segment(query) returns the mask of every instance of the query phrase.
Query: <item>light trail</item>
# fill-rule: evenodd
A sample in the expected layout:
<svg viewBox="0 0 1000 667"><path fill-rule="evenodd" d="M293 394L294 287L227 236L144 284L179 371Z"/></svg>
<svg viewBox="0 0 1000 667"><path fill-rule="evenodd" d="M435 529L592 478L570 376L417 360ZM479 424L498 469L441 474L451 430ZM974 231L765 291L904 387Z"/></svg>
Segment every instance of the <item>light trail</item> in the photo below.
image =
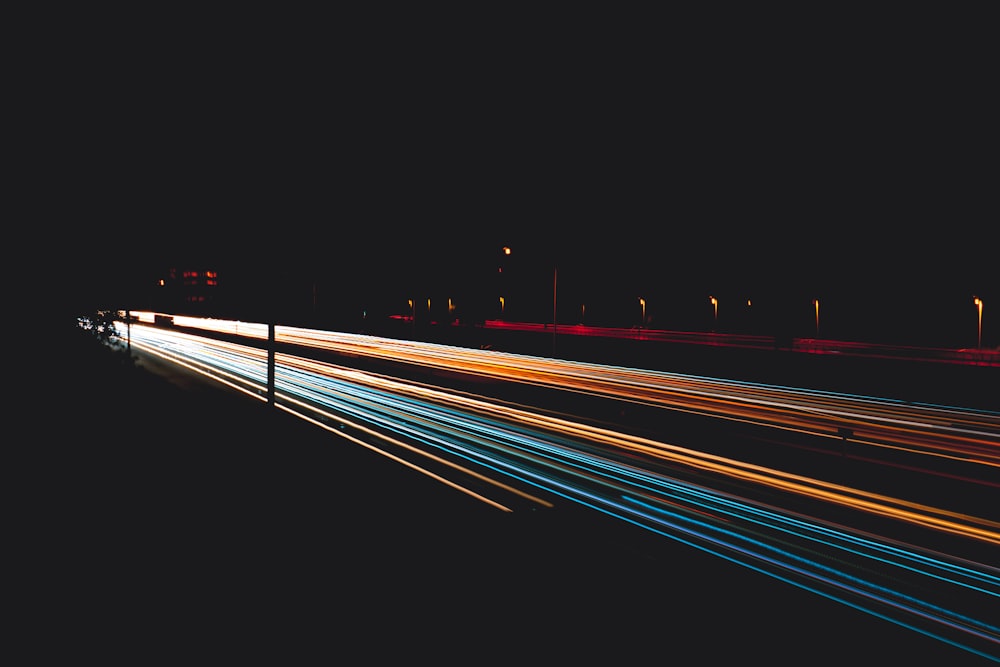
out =
<svg viewBox="0 0 1000 667"><path fill-rule="evenodd" d="M419 342L282 326L276 328L276 341L407 364L572 391L736 421L822 436L838 447L843 441L896 455L905 454L985 467L983 473L966 478L968 482L1000 489L1000 413L949 406L917 404L881 398L768 385L649 370L611 366ZM933 475L934 463L923 465L923 471Z"/></svg>
<svg viewBox="0 0 1000 667"><path fill-rule="evenodd" d="M1000 661L1000 633L995 614L983 616L982 609L1000 609L1000 523L989 517L978 517L710 453L673 443L639 436L491 398L278 351L275 355L275 405L354 443L366 446L500 509L511 510L510 502L489 498L484 489L533 505L551 506L562 498L723 558L977 654ZM797 409L794 390L677 376L678 389L661 387L671 375L608 367L606 380L599 365L570 363L400 341L361 339L350 339L353 354L366 345L373 355L439 360L430 367L441 368L451 353L462 368L500 366L508 379L545 386L579 382L615 395L613 388L710 400L720 412L723 405L782 405L783 410ZM267 390L265 349L152 326L132 325L131 346L260 396ZM823 407L827 396L842 410L861 415L871 401L804 391L802 401ZM978 425L972 428L984 440L996 415L955 410ZM935 406L927 418L919 407L902 406L911 430L941 414ZM756 397L755 402L723 398L727 387ZM886 410L897 414L891 402L873 401L878 423Z"/></svg>

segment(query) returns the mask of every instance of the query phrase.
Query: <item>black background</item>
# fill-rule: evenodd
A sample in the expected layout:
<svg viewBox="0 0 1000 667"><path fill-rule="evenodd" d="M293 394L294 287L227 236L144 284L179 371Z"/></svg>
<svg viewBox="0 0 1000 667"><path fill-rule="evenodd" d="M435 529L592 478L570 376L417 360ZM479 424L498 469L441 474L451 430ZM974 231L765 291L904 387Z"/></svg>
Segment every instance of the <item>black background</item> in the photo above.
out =
<svg viewBox="0 0 1000 667"><path fill-rule="evenodd" d="M136 15L115 23L93 14L40 22L37 41L24 52L29 149L19 173L31 202L19 226L40 236L32 245L45 295L79 311L129 299L165 266L211 264L253 285L284 274L323 274L388 295L409 282L414 293L436 284L475 283L506 244L539 276L558 265L594 293L641 295L669 283L687 294L762 295L798 301L852 302L855 320L884 311L923 313L919 321L974 321L973 294L995 302L992 231L996 218L997 109L988 81L995 48L978 33L975 16L858 14L775 16L742 14L611 15L351 13L318 16Z"/></svg>

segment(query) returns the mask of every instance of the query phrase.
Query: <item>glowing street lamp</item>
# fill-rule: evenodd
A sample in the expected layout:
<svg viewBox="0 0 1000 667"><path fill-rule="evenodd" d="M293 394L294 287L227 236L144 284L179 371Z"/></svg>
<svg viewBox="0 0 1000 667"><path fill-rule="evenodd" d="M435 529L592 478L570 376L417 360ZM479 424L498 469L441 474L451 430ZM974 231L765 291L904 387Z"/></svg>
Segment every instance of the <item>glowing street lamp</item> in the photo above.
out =
<svg viewBox="0 0 1000 667"><path fill-rule="evenodd" d="M502 295L499 296L500 308L500 319L504 319L505 305L505 297ZM509 257L512 253L510 246L501 246L501 252L504 257ZM508 287L508 280L502 277L499 289L504 290ZM504 274L504 263L502 258L498 270L499 274Z"/></svg>
<svg viewBox="0 0 1000 667"><path fill-rule="evenodd" d="M813 299L813 304L815 307L815 323L816 335L818 338L819 332L819 299Z"/></svg>
<svg viewBox="0 0 1000 667"><path fill-rule="evenodd" d="M717 327L718 313L718 301L714 296L710 296L710 301L713 305L714 313L715 326Z"/></svg>
<svg viewBox="0 0 1000 667"><path fill-rule="evenodd" d="M982 315L983 309L983 301L978 297L974 295L974 303L978 309L978 319L977 342L977 348L981 348Z"/></svg>
<svg viewBox="0 0 1000 667"><path fill-rule="evenodd" d="M501 251L502 255L506 257L511 255L511 248L508 246L502 246ZM498 273L502 274L504 271L503 259L501 259L498 268Z"/></svg>
<svg viewBox="0 0 1000 667"><path fill-rule="evenodd" d="M641 306L641 311L640 330L645 322L645 316L646 302L644 298L638 298Z"/></svg>

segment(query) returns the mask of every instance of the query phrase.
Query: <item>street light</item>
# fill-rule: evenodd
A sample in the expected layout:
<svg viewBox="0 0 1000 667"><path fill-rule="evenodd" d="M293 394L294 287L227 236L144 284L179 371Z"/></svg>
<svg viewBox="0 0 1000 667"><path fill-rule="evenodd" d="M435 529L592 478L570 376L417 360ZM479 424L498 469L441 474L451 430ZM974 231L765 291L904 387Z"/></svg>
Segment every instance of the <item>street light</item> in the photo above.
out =
<svg viewBox="0 0 1000 667"><path fill-rule="evenodd" d="M816 336L819 336L819 299L813 299L813 303L815 307L815 322Z"/></svg>
<svg viewBox="0 0 1000 667"><path fill-rule="evenodd" d="M983 301L978 296L974 296L974 303L978 308L978 318L977 341L977 348L981 348L982 315L983 309Z"/></svg>
<svg viewBox="0 0 1000 667"><path fill-rule="evenodd" d="M641 310L640 331L644 325L645 319L645 311L646 303L644 298L638 298L641 306Z"/></svg>
<svg viewBox="0 0 1000 667"><path fill-rule="evenodd" d="M710 301L713 305L714 313L715 326L717 329L718 309L718 301L714 296L710 296Z"/></svg>
<svg viewBox="0 0 1000 667"><path fill-rule="evenodd" d="M552 356L555 358L557 329L557 267L553 266L552 295ZM506 256L511 255L512 251L509 246L502 246L501 251ZM504 298L500 296L501 308L502 313L504 306ZM499 268L499 272L503 274L503 264Z"/></svg>
<svg viewBox="0 0 1000 667"><path fill-rule="evenodd" d="M503 277L504 269L504 258L511 256L511 248L508 246L501 246L501 252L504 257L500 261L498 269L498 272L501 276L498 286L499 290L506 291L509 287L509 280ZM501 295L499 296L500 308L500 319L504 319L505 307L505 297Z"/></svg>

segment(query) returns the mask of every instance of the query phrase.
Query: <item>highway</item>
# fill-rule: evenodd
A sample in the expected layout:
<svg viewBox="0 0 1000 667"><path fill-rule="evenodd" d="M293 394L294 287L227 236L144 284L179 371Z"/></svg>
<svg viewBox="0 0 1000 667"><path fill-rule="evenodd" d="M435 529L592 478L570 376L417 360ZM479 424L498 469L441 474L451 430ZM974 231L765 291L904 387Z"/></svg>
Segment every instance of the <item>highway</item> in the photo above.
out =
<svg viewBox="0 0 1000 667"><path fill-rule="evenodd" d="M939 404L918 404L872 397L531 356L372 336L275 326L274 406L344 440L366 448L501 513L540 511L566 505L612 518L659 539L669 540L766 575L980 657L1000 661L1000 568L1000 519L995 501L1000 484L1000 413ZM268 400L267 325L175 317L173 328L136 323L121 331L135 351L184 367L263 402Z"/></svg>
<svg viewBox="0 0 1000 667"><path fill-rule="evenodd" d="M787 349L816 354L830 354L874 358L901 358L918 359L929 362L1000 367L1000 350L985 348L971 348L951 349L901 345L877 344L855 341L813 338L790 338L786 343ZM692 345L763 350L775 347L775 337L770 335L723 333L696 331L677 331L635 327L631 328L597 327L580 324L561 324L556 327L558 335L590 336ZM486 320L483 326L488 329L552 334L553 328L551 324L516 322L501 320Z"/></svg>

